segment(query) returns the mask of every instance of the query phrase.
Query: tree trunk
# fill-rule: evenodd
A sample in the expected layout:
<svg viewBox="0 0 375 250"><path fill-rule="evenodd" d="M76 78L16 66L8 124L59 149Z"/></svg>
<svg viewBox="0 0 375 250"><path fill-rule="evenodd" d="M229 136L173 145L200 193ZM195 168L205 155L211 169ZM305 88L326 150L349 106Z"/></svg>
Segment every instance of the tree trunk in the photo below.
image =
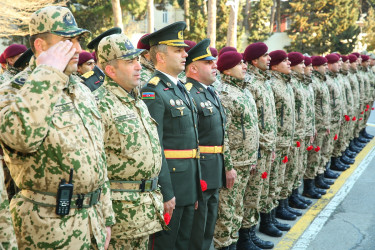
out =
<svg viewBox="0 0 375 250"><path fill-rule="evenodd" d="M234 5L231 5L229 6L230 10L229 22L228 26L227 37L227 46L235 47L236 49L237 45L237 22L238 16L239 0L234 0Z"/></svg>
<svg viewBox="0 0 375 250"><path fill-rule="evenodd" d="M277 32L281 32L281 1L279 0L277 0L277 11L276 9L277 17L277 25L276 30Z"/></svg>
<svg viewBox="0 0 375 250"><path fill-rule="evenodd" d="M146 0L148 1L147 6L148 23L147 28L147 33L152 33L154 30L154 1L152 0Z"/></svg>
<svg viewBox="0 0 375 250"><path fill-rule="evenodd" d="M188 0L184 0L184 16L186 24L187 25L185 30L188 31L190 31L190 1Z"/></svg>
<svg viewBox="0 0 375 250"><path fill-rule="evenodd" d="M276 4L277 6L276 0L273 0L273 4L271 8L271 12L270 25L270 33L273 33L274 28L275 16Z"/></svg>
<svg viewBox="0 0 375 250"><path fill-rule="evenodd" d="M122 18L122 13L120 4L120 0L111 0L112 7L114 19L114 26L123 29Z"/></svg>
<svg viewBox="0 0 375 250"><path fill-rule="evenodd" d="M245 17L243 21L243 24L245 28L245 32L248 32L250 29L251 24L250 20L251 6L251 0L247 0L246 2L245 9Z"/></svg>
<svg viewBox="0 0 375 250"><path fill-rule="evenodd" d="M211 41L210 46L215 48L216 46L216 23L217 5L216 7L217 1L215 0L208 0L208 17L207 32L207 36Z"/></svg>

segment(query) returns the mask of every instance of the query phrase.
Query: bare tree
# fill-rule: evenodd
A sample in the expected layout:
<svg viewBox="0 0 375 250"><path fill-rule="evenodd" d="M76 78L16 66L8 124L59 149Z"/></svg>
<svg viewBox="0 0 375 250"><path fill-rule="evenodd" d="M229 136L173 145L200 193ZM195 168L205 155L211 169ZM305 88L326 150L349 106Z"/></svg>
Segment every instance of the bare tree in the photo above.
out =
<svg viewBox="0 0 375 250"><path fill-rule="evenodd" d="M276 30L277 32L281 32L281 1L279 0L277 0L276 18L277 23Z"/></svg>
<svg viewBox="0 0 375 250"><path fill-rule="evenodd" d="M114 23L115 27L119 27L119 28L123 29L122 18L122 12L120 2L120 0L111 0L112 7L114 19Z"/></svg>
<svg viewBox="0 0 375 250"><path fill-rule="evenodd" d="M207 33L207 37L210 38L211 42L210 46L215 48L216 46L216 22L217 6L217 1L215 0L208 0L208 16Z"/></svg>
<svg viewBox="0 0 375 250"><path fill-rule="evenodd" d="M152 0L148 0L147 4L147 8L148 22L147 33L152 33L154 30L154 1Z"/></svg>
<svg viewBox="0 0 375 250"><path fill-rule="evenodd" d="M235 0L233 1L228 1L227 4L228 5L230 6L230 11L228 28L227 35L227 46L237 47L237 24L238 16L239 0Z"/></svg>
<svg viewBox="0 0 375 250"><path fill-rule="evenodd" d="M30 19L31 14L37 10L44 7L54 5L65 6L67 1L61 1L57 4L55 0L1 0L0 9L0 37L21 36L25 36L29 34L28 26Z"/></svg>
<svg viewBox="0 0 375 250"><path fill-rule="evenodd" d="M271 8L271 12L270 16L271 14L270 21L270 33L273 33L274 28L275 16L276 7L277 5L276 0L273 0L273 4Z"/></svg>
<svg viewBox="0 0 375 250"><path fill-rule="evenodd" d="M190 13L189 15L190 9L190 1L188 0L184 0L184 16L187 27L186 25L186 31L190 31Z"/></svg>

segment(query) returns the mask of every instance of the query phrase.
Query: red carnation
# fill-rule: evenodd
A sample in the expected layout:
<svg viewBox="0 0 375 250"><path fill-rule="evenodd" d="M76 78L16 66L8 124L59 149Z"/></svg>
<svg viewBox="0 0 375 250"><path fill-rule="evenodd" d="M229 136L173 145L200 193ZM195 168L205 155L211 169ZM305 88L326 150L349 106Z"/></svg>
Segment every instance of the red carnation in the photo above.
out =
<svg viewBox="0 0 375 250"><path fill-rule="evenodd" d="M356 121L356 117L354 116L352 119L352 121Z"/></svg>
<svg viewBox="0 0 375 250"><path fill-rule="evenodd" d="M368 109L368 108L366 108L365 110L367 113Z"/></svg>
<svg viewBox="0 0 375 250"><path fill-rule="evenodd" d="M207 190L207 184L204 180L200 180L200 182L201 188L203 192Z"/></svg>
<svg viewBox="0 0 375 250"><path fill-rule="evenodd" d="M296 143L296 147L299 148L300 146L300 142L298 140Z"/></svg>
<svg viewBox="0 0 375 250"><path fill-rule="evenodd" d="M171 218L169 214L170 213L165 213L164 216L164 220L166 225L168 225L170 222Z"/></svg>
<svg viewBox="0 0 375 250"><path fill-rule="evenodd" d="M261 176L262 179L266 179L268 175L268 173L267 172L263 172Z"/></svg>
<svg viewBox="0 0 375 250"><path fill-rule="evenodd" d="M372 109L373 110L375 110L374 106Z"/></svg>
<svg viewBox="0 0 375 250"><path fill-rule="evenodd" d="M359 114L364 114L364 111L363 111Z"/></svg>
<svg viewBox="0 0 375 250"><path fill-rule="evenodd" d="M320 147L318 145L314 150L316 151L314 152L319 152L320 151Z"/></svg>
<svg viewBox="0 0 375 250"><path fill-rule="evenodd" d="M284 164L288 162L288 157L286 155L282 161Z"/></svg>
<svg viewBox="0 0 375 250"><path fill-rule="evenodd" d="M313 146L311 145L307 147L307 151L311 151L313 148Z"/></svg>
<svg viewBox="0 0 375 250"><path fill-rule="evenodd" d="M363 120L363 118L360 118L359 121Z"/></svg>
<svg viewBox="0 0 375 250"><path fill-rule="evenodd" d="M334 140L337 140L338 139L338 135L336 134L335 133Z"/></svg>
<svg viewBox="0 0 375 250"><path fill-rule="evenodd" d="M368 110L370 108L369 104L367 104L366 107Z"/></svg>
<svg viewBox="0 0 375 250"><path fill-rule="evenodd" d="M346 121L350 121L350 117L347 115L345 115L345 119Z"/></svg>

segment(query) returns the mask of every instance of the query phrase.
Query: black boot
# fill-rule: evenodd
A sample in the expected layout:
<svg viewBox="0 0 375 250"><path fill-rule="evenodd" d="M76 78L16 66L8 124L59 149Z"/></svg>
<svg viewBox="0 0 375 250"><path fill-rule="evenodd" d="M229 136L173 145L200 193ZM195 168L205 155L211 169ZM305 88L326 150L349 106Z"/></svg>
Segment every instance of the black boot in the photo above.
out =
<svg viewBox="0 0 375 250"><path fill-rule="evenodd" d="M321 195L325 195L326 194L326 190L316 187L315 188L315 192L319 193Z"/></svg>
<svg viewBox="0 0 375 250"><path fill-rule="evenodd" d="M345 168L346 169L350 168L350 165L343 163L340 158L336 158L336 164L338 164Z"/></svg>
<svg viewBox="0 0 375 250"><path fill-rule="evenodd" d="M366 132L366 128L364 128L361 132L361 133L365 138L369 139L373 139L375 137L373 135L369 134Z"/></svg>
<svg viewBox="0 0 375 250"><path fill-rule="evenodd" d="M332 185L334 184L334 181L329 179L323 178L323 180L326 184L331 186ZM322 174L323 176L324 178L324 174Z"/></svg>
<svg viewBox="0 0 375 250"><path fill-rule="evenodd" d="M323 178L323 174L318 174L315 178L315 186L322 189L329 189L330 187L329 185L324 182Z"/></svg>
<svg viewBox="0 0 375 250"><path fill-rule="evenodd" d="M250 238L254 244L258 247L262 249L271 249L275 246L274 245L273 243L269 241L265 241L261 239L256 235L255 228L256 227L255 225L251 227L249 232Z"/></svg>
<svg viewBox="0 0 375 250"><path fill-rule="evenodd" d="M361 143L366 144L370 141L372 140L365 137L362 135L360 135L357 139L357 141Z"/></svg>
<svg viewBox="0 0 375 250"><path fill-rule="evenodd" d="M360 142L358 138L355 138L354 141L354 145L362 149L367 145L365 144Z"/></svg>
<svg viewBox="0 0 375 250"><path fill-rule="evenodd" d="M335 172L334 172L330 169L329 168L325 170L324 175L325 178L333 179L337 179L339 176L339 174Z"/></svg>
<svg viewBox="0 0 375 250"><path fill-rule="evenodd" d="M289 200L287 197L284 202L285 202L285 208L291 213L297 216L301 216L302 214L303 213L299 211L290 207L289 204Z"/></svg>
<svg viewBox="0 0 375 250"><path fill-rule="evenodd" d="M355 158L357 155L357 153L350 150L350 147L349 147L345 150L344 154L348 157L352 159L356 159Z"/></svg>
<svg viewBox="0 0 375 250"><path fill-rule="evenodd" d="M321 195L315 191L315 188L314 179L304 179L304 188L303 193L302 195L306 197L316 199L320 199L321 197Z"/></svg>
<svg viewBox="0 0 375 250"><path fill-rule="evenodd" d="M354 138L350 143L349 147L350 151L352 151L356 153L359 153L361 150L361 148L357 147L354 142Z"/></svg>
<svg viewBox="0 0 375 250"><path fill-rule="evenodd" d="M240 228L239 233L239 238L236 245L237 249L242 250L262 250L256 246L252 241L250 237L250 229L248 228Z"/></svg>
<svg viewBox="0 0 375 250"><path fill-rule="evenodd" d="M308 205L308 206L312 204L312 201L308 199L305 199L302 195L298 194L298 196L299 200L303 202L307 205Z"/></svg>
<svg viewBox="0 0 375 250"><path fill-rule="evenodd" d="M271 217L273 225L278 229L282 231L289 231L291 228L292 227L288 224L284 223L280 223L276 218L276 209L273 209L271 212Z"/></svg>
<svg viewBox="0 0 375 250"><path fill-rule="evenodd" d="M298 195L298 189L294 189L292 192L292 194L289 198L289 203L290 207L301 209L305 209L307 208L307 204L300 200L299 196Z"/></svg>
<svg viewBox="0 0 375 250"><path fill-rule="evenodd" d="M236 247L236 243L234 243L229 246L229 250L236 250L237 248Z"/></svg>
<svg viewBox="0 0 375 250"><path fill-rule="evenodd" d="M279 200L279 204L277 208L276 209L276 218L278 218L286 220L296 220L297 216L289 211L286 207L287 201L287 199L282 199L284 200Z"/></svg>
<svg viewBox="0 0 375 250"><path fill-rule="evenodd" d="M282 232L274 225L272 220L272 216L271 212L269 213L260 213L260 218L261 218L260 222L259 231L267 235L274 237L280 237L282 236Z"/></svg>
<svg viewBox="0 0 375 250"><path fill-rule="evenodd" d="M355 161L355 159L349 157L344 153L343 153L340 158L341 162L346 163L344 164L349 164L349 165L354 163Z"/></svg>
<svg viewBox="0 0 375 250"><path fill-rule="evenodd" d="M345 167L341 165L339 160L337 159L339 158L336 158L332 157L331 160L331 164L330 168L333 170L338 171L345 171L346 169Z"/></svg>

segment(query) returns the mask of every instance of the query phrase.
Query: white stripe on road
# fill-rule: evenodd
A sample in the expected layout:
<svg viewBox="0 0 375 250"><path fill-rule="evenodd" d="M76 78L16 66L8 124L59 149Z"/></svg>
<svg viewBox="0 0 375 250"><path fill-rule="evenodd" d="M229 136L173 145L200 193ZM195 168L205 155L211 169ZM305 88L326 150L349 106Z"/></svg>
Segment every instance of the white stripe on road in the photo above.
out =
<svg viewBox="0 0 375 250"><path fill-rule="evenodd" d="M338 205L342 202L354 185L355 183L367 167L375 155L375 148L372 148L371 150L341 188L334 197L327 205L319 214L294 245L293 250L303 250L308 249L309 244L314 240L330 216L335 210Z"/></svg>

